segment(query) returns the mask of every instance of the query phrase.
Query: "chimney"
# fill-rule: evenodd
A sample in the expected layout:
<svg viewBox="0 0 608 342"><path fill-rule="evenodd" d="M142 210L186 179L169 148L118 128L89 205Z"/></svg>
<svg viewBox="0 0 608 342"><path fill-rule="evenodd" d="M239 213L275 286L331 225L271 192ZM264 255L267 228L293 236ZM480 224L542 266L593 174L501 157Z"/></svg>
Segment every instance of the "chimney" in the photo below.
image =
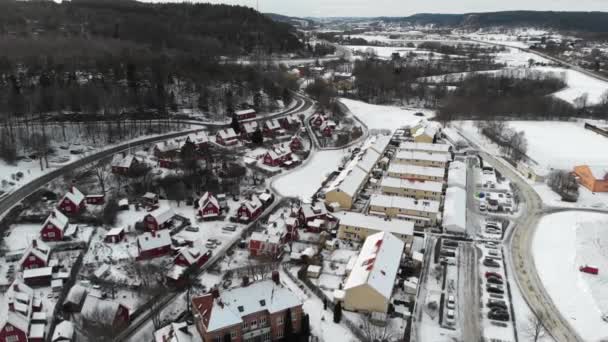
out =
<svg viewBox="0 0 608 342"><path fill-rule="evenodd" d="M32 246L33 248L37 248L37 241L35 238L32 242Z"/></svg>
<svg viewBox="0 0 608 342"><path fill-rule="evenodd" d="M215 288L213 288L211 292L214 299L217 298L219 298L219 290L216 286Z"/></svg>
<svg viewBox="0 0 608 342"><path fill-rule="evenodd" d="M51 217L55 218L56 216L55 211L52 211L51 213Z"/></svg>
<svg viewBox="0 0 608 342"><path fill-rule="evenodd" d="M14 282L13 287L14 292L18 292L19 291L19 287L17 283L15 283Z"/></svg>
<svg viewBox="0 0 608 342"><path fill-rule="evenodd" d="M272 274L272 279L275 284L280 285L280 276L278 271L273 271Z"/></svg>
<svg viewBox="0 0 608 342"><path fill-rule="evenodd" d="M242 285L243 287L247 287L249 284L249 277L246 275L242 277Z"/></svg>
<svg viewBox="0 0 608 342"><path fill-rule="evenodd" d="M8 304L8 308L10 312L15 312L15 308L13 300L11 300Z"/></svg>
<svg viewBox="0 0 608 342"><path fill-rule="evenodd" d="M153 238L156 238L156 230L152 230L151 233Z"/></svg>

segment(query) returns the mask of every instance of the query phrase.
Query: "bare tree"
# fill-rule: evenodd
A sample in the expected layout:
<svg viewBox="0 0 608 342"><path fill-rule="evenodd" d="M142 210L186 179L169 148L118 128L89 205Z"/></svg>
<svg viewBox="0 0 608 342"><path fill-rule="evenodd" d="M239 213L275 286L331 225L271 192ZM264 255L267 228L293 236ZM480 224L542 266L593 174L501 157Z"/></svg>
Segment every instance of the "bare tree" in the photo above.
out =
<svg viewBox="0 0 608 342"><path fill-rule="evenodd" d="M371 317L366 317L360 320L360 327L364 336L363 342L368 342L387 341L391 339L393 335L387 325L382 326L378 326L371 323Z"/></svg>
<svg viewBox="0 0 608 342"><path fill-rule="evenodd" d="M524 325L523 330L524 335L529 338L529 341L536 342L546 334L544 318L543 314L539 313L538 315L531 314L528 317L527 323Z"/></svg>
<svg viewBox="0 0 608 342"><path fill-rule="evenodd" d="M102 161L98 163L95 167L93 171L95 177L98 182L102 192L102 194L106 195L106 184L109 179L111 176L111 169L110 165Z"/></svg>
<svg viewBox="0 0 608 342"><path fill-rule="evenodd" d="M113 341L118 334L124 327L124 325L115 324L114 319L113 312L108 308L97 307L90 313L82 319L82 323L88 335L88 340L95 342L108 342Z"/></svg>

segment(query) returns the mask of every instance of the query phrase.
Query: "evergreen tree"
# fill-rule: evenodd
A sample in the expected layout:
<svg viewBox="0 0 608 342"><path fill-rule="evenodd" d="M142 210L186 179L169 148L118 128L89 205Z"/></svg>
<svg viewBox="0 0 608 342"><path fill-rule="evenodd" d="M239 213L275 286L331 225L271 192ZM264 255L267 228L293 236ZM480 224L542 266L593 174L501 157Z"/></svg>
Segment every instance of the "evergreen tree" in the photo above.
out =
<svg viewBox="0 0 608 342"><path fill-rule="evenodd" d="M283 90L282 99L286 107L291 101L292 97L290 92L288 88L284 88Z"/></svg>
<svg viewBox="0 0 608 342"><path fill-rule="evenodd" d="M325 297L323 300L323 309L326 310L327 310L327 300Z"/></svg>
<svg viewBox="0 0 608 342"><path fill-rule="evenodd" d="M342 315L342 309L341 304L339 301L334 307L334 314L333 319L334 323L340 323Z"/></svg>
<svg viewBox="0 0 608 342"><path fill-rule="evenodd" d="M232 117L231 126L237 134L240 133L241 129L240 128L240 124L236 116L237 115L233 115Z"/></svg>
<svg viewBox="0 0 608 342"><path fill-rule="evenodd" d="M262 145L263 143L263 135L262 131L258 128L251 136L251 139L252 143L259 145Z"/></svg>
<svg viewBox="0 0 608 342"><path fill-rule="evenodd" d="M301 325L301 330L300 334L301 338L300 340L303 342L308 342L310 337L310 323L308 314L304 314L302 318Z"/></svg>

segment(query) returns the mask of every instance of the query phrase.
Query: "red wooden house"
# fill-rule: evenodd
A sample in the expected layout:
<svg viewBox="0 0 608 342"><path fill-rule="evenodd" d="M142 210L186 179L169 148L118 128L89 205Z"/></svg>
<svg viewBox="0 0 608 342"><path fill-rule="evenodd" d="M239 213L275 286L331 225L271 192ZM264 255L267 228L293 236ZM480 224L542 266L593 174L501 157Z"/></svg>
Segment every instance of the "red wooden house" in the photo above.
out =
<svg viewBox="0 0 608 342"><path fill-rule="evenodd" d="M154 231L163 229L169 227L171 223L171 220L175 215L173 211L170 207L162 207L154 210L144 217L144 224L146 229L150 231Z"/></svg>
<svg viewBox="0 0 608 342"><path fill-rule="evenodd" d="M40 240L34 239L28 248L27 248L19 262L22 269L28 269L46 267L48 264L51 251L50 247Z"/></svg>
<svg viewBox="0 0 608 342"><path fill-rule="evenodd" d="M118 228L114 228L107 232L105 236L104 237L104 242L109 243L119 243L124 239L125 235L125 231L124 227L116 227Z"/></svg>
<svg viewBox="0 0 608 342"><path fill-rule="evenodd" d="M157 194L149 192L146 192L142 197L142 201L144 205L148 206L152 206L157 205L159 201L159 197Z"/></svg>
<svg viewBox="0 0 608 342"><path fill-rule="evenodd" d="M161 230L159 231L147 232L139 236L137 240L138 254L137 260L146 260L162 256L171 253L172 247L172 243L169 231L167 230Z"/></svg>
<svg viewBox="0 0 608 342"><path fill-rule="evenodd" d="M234 130L233 128L226 128L228 129L223 129L218 131L216 134L216 142L221 145L225 146L229 146L236 145L238 142L238 136Z"/></svg>
<svg viewBox="0 0 608 342"><path fill-rule="evenodd" d="M132 173L133 168L137 166L139 162L135 156L130 154L124 157L122 154L115 154L111 163L112 173L122 175L128 175Z"/></svg>
<svg viewBox="0 0 608 342"><path fill-rule="evenodd" d="M199 131L199 132L194 133L187 136L186 141L194 144L198 149L202 149L208 146L209 142L209 138L207 134L203 131Z"/></svg>
<svg viewBox="0 0 608 342"><path fill-rule="evenodd" d="M289 144L289 147L292 152L297 151L299 151L303 149L303 143L300 137L296 136L293 136Z"/></svg>
<svg viewBox="0 0 608 342"><path fill-rule="evenodd" d="M19 280L15 280L10 286L4 295L7 308L0 319L0 341L13 342L40 342L44 341L45 323L34 322L33 318L34 314L42 310L42 303L40 298L36 296L34 290Z"/></svg>
<svg viewBox="0 0 608 342"><path fill-rule="evenodd" d="M81 311L81 317L85 320L84 325L91 323L97 323L100 319L105 321L99 323L119 329L124 327L129 324L130 318L130 311L128 307L114 300L105 299L101 291L95 290L91 290L88 294L84 301ZM99 315L99 312L103 312L103 315Z"/></svg>
<svg viewBox="0 0 608 342"><path fill-rule="evenodd" d="M64 234L68 227L69 222L67 217L57 209L53 209L53 210L47 218L42 227L40 232L40 236L43 241L62 241L64 238Z"/></svg>
<svg viewBox="0 0 608 342"><path fill-rule="evenodd" d="M281 147L275 147L274 149L267 151L263 158L263 163L270 166L281 166L287 161L291 160L291 151Z"/></svg>
<svg viewBox="0 0 608 342"><path fill-rule="evenodd" d="M242 139L250 140L255 132L257 131L259 127L257 122L255 121L250 121L252 122L247 122L243 123L241 129L241 133Z"/></svg>
<svg viewBox="0 0 608 342"><path fill-rule="evenodd" d="M85 199L85 195L81 192L73 185L70 190L67 192L59 203L58 208L61 212L67 215L77 215L86 208Z"/></svg>
<svg viewBox="0 0 608 342"><path fill-rule="evenodd" d="M221 213L221 208L218 200L209 192L205 192L198 202L199 207L198 208L197 215L202 219L214 219L219 217Z"/></svg>
<svg viewBox="0 0 608 342"><path fill-rule="evenodd" d="M97 205L101 205L105 203L105 195L101 194L97 195L87 195L85 198L85 202L88 204Z"/></svg>
<svg viewBox="0 0 608 342"><path fill-rule="evenodd" d="M23 279L25 283L31 286L50 286L53 274L53 267L44 267L40 268L27 269L23 271Z"/></svg>
<svg viewBox="0 0 608 342"><path fill-rule="evenodd" d="M251 256L262 256L277 257L282 254L284 245L290 241L297 240L298 236L297 227L297 218L288 217L286 220L278 220L269 223L264 231L258 232L254 232L251 237L249 243L249 251Z"/></svg>
<svg viewBox="0 0 608 342"><path fill-rule="evenodd" d="M178 254L174 260L174 264L185 267L190 267L194 265L200 267L206 263L212 255L211 251L206 249L202 247L184 247L179 250ZM203 241L199 241L201 245Z"/></svg>
<svg viewBox="0 0 608 342"><path fill-rule="evenodd" d="M154 146L153 152L156 157L160 159L168 160L172 160L176 158L179 153L180 149L180 145L175 141L171 140L172 141L166 141L159 143Z"/></svg>
<svg viewBox="0 0 608 342"><path fill-rule="evenodd" d="M251 119L256 117L256 111L253 109L243 109L245 110L240 110L235 112L235 116L236 116L238 121L246 120L247 119Z"/></svg>
<svg viewBox="0 0 608 342"><path fill-rule="evenodd" d="M327 137L331 137L333 134L337 126L335 122L331 120L326 120L320 127L320 129L323 135Z"/></svg>
<svg viewBox="0 0 608 342"><path fill-rule="evenodd" d="M281 125L279 123L277 119L270 119L272 120L267 120L264 124L263 132L264 136L269 137L273 137L277 135L281 129Z"/></svg>
<svg viewBox="0 0 608 342"><path fill-rule="evenodd" d="M328 213L326 208L324 204L320 202L313 205L309 204L305 204L300 208L299 213L299 221L300 225L305 225L310 222L314 221L316 219L320 219L324 220L328 219Z"/></svg>
<svg viewBox="0 0 608 342"><path fill-rule="evenodd" d="M288 130L296 128L300 126L300 120L297 116L296 114L290 114L292 115L285 116L278 119L280 124L282 128Z"/></svg>
<svg viewBox="0 0 608 342"><path fill-rule="evenodd" d="M320 127L326 120L326 118L323 114L319 113L317 113L313 115L310 120L311 124L316 127Z"/></svg>
<svg viewBox="0 0 608 342"><path fill-rule="evenodd" d="M250 222L255 219L261 214L263 210L263 206L260 200L257 195L252 195L250 200L246 200L246 201L242 203L238 210L238 219L243 222Z"/></svg>
<svg viewBox="0 0 608 342"><path fill-rule="evenodd" d="M289 217L285 219L286 235L286 241L296 241L299 237L298 229L299 225L299 223L298 218L294 217Z"/></svg>

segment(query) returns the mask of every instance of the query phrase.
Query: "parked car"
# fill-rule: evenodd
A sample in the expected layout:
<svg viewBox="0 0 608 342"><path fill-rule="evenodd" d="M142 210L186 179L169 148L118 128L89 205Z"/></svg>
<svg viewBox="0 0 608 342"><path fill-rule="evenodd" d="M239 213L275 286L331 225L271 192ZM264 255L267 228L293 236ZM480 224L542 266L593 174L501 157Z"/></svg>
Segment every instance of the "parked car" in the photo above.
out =
<svg viewBox="0 0 608 342"><path fill-rule="evenodd" d="M447 310L446 315L446 324L449 325L454 325L455 321L455 311L453 310Z"/></svg>
<svg viewBox="0 0 608 342"><path fill-rule="evenodd" d="M453 295L449 295L447 300L446 303L446 307L449 309L454 309L455 307L455 299Z"/></svg>
<svg viewBox="0 0 608 342"><path fill-rule="evenodd" d="M510 317L509 317L508 313L501 313L495 312L491 312L489 313L488 314L488 318L492 320L505 321L509 321Z"/></svg>
<svg viewBox="0 0 608 342"><path fill-rule="evenodd" d="M493 284L497 284L502 285L503 283L502 279L495 277L489 277L486 279L488 283Z"/></svg>
<svg viewBox="0 0 608 342"><path fill-rule="evenodd" d="M222 230L232 232L236 231L236 226L234 225L229 225L224 227L223 226Z"/></svg>
<svg viewBox="0 0 608 342"><path fill-rule="evenodd" d="M490 293L498 293L503 294L504 292L504 290L502 286L501 285L491 284L487 284L486 287L486 291Z"/></svg>
<svg viewBox="0 0 608 342"><path fill-rule="evenodd" d="M482 212L487 210L487 204L484 202L480 202L479 206L479 210L482 211Z"/></svg>
<svg viewBox="0 0 608 342"><path fill-rule="evenodd" d="M489 272L485 272L485 276L486 278L491 277L495 277L501 279L502 279L502 275L496 272L487 271Z"/></svg>
<svg viewBox="0 0 608 342"><path fill-rule="evenodd" d="M501 309L506 311L507 310L507 306L505 302L504 301L501 301L497 302L493 302L495 303L489 302L485 305L491 309Z"/></svg>
<svg viewBox="0 0 608 342"><path fill-rule="evenodd" d="M453 240L443 240L443 245L446 246L454 247L458 247L458 242Z"/></svg>
<svg viewBox="0 0 608 342"><path fill-rule="evenodd" d="M500 267L500 264L494 260L487 258L485 258L483 262L483 265L487 267L497 268Z"/></svg>
<svg viewBox="0 0 608 342"><path fill-rule="evenodd" d="M490 298L493 299L503 300L504 298L503 294L493 293L489 293Z"/></svg>
<svg viewBox="0 0 608 342"><path fill-rule="evenodd" d="M199 227L197 226L188 226L184 229L187 231L192 232L197 232L199 231Z"/></svg>

